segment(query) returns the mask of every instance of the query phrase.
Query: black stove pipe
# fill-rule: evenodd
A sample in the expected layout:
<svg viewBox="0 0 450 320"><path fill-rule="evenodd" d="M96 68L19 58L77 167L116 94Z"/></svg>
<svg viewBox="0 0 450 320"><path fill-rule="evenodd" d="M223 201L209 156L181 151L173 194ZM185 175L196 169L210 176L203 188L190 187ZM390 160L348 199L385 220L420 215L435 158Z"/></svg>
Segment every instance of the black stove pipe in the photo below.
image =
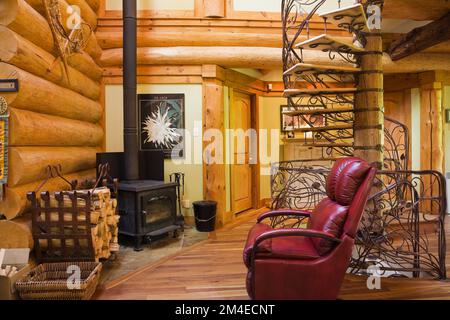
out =
<svg viewBox="0 0 450 320"><path fill-rule="evenodd" d="M124 176L125 180L139 180L139 157L138 153L139 149L138 143L137 116L137 0L123 0L123 92L124 132Z"/></svg>

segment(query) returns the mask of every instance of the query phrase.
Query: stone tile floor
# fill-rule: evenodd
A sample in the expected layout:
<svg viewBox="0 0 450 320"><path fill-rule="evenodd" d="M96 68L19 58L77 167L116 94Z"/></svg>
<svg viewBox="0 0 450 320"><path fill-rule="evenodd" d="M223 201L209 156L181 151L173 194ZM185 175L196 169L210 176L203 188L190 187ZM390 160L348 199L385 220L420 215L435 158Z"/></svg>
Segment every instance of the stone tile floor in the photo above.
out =
<svg viewBox="0 0 450 320"><path fill-rule="evenodd" d="M100 281L100 285L104 285L113 280L125 275L151 263L155 262L166 257L174 254L182 249L204 240L208 239L208 233L199 232L192 226L186 225L184 231L176 238L169 236L153 241L150 243L144 243L142 251L138 252L133 250L133 242L123 238L124 243L120 245L120 250L116 255L115 260L103 261L103 269Z"/></svg>

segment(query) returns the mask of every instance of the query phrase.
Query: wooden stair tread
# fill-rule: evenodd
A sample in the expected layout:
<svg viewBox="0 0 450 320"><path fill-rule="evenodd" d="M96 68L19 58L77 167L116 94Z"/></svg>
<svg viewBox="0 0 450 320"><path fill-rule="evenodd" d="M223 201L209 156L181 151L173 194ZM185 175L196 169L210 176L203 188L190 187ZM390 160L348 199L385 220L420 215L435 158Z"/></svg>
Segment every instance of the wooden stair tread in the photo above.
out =
<svg viewBox="0 0 450 320"><path fill-rule="evenodd" d="M282 141L286 143L292 143L303 144L300 146L305 147L310 147L308 148L318 147L342 147L340 148L349 147L353 147L353 143L341 143L343 142L335 143L329 143L331 142L325 143L314 143L306 141L305 142L305 138L283 138Z"/></svg>
<svg viewBox="0 0 450 320"><path fill-rule="evenodd" d="M360 4L356 4L320 14L319 16L328 20L326 21L335 25L340 28L357 30L360 31L369 31L367 24L367 18L362 5Z"/></svg>
<svg viewBox="0 0 450 320"><path fill-rule="evenodd" d="M289 75L297 73L303 73L303 74L324 72L329 73L356 73L361 71L361 68L354 67L350 66L337 66L325 65L313 64L303 63L299 63L284 72L284 75Z"/></svg>
<svg viewBox="0 0 450 320"><path fill-rule="evenodd" d="M296 107L298 108L302 108L306 109L309 108L313 109L311 108L320 109L324 109L324 105L322 104L296 104ZM348 105L351 105L349 102ZM293 111L295 110L290 110ZM290 111L285 111L288 112Z"/></svg>
<svg viewBox="0 0 450 320"><path fill-rule="evenodd" d="M321 88L313 89L305 88L303 89L288 89L284 90L284 96L287 97L303 94L313 94L311 95L320 94L343 94L347 93L348 94L355 93L357 90L357 88Z"/></svg>
<svg viewBox="0 0 450 320"><path fill-rule="evenodd" d="M319 115L326 114L345 113L352 112L355 110L352 108L341 108L325 109L321 108L319 109L295 110L291 111L283 112L284 115L292 116L301 115Z"/></svg>
<svg viewBox="0 0 450 320"><path fill-rule="evenodd" d="M297 48L315 50L330 51L356 54L365 52L365 49L356 46L350 43L345 42L332 37L326 34L323 34L305 41L298 44L296 47Z"/></svg>
<svg viewBox="0 0 450 320"><path fill-rule="evenodd" d="M327 131L342 130L353 129L353 125L351 124L347 124L343 125L325 126L318 127L315 127L301 128L293 130L293 131L298 132L318 132Z"/></svg>
<svg viewBox="0 0 450 320"><path fill-rule="evenodd" d="M353 144L351 143L307 143L303 145L307 147L324 147L331 148L335 147L336 148L340 148L353 147Z"/></svg>
<svg viewBox="0 0 450 320"><path fill-rule="evenodd" d="M325 157L321 158L314 158L306 159L302 159L302 161L306 163L317 162L318 162L335 161L341 158L335 157L330 157L326 158Z"/></svg>

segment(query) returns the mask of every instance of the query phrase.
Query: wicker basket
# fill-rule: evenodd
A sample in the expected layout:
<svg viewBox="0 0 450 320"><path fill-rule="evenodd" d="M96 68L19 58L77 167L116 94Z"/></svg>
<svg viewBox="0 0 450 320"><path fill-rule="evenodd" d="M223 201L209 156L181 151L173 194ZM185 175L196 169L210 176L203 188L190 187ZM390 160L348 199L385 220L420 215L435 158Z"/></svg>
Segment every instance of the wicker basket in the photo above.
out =
<svg viewBox="0 0 450 320"><path fill-rule="evenodd" d="M45 263L40 265L33 270L24 278L16 283L16 288L21 298L25 300L88 300L93 296L99 281L102 264L94 262L68 262L64 263ZM67 279L72 275L67 272L68 267L73 265L80 267L81 272L80 289L69 289L67 283Z"/></svg>

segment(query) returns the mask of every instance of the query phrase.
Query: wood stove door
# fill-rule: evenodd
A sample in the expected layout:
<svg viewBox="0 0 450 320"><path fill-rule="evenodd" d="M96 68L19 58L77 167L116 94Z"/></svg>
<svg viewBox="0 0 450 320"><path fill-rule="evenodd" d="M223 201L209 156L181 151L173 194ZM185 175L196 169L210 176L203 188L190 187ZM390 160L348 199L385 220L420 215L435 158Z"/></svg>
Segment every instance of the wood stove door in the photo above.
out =
<svg viewBox="0 0 450 320"><path fill-rule="evenodd" d="M142 219L142 225L145 232L149 232L175 224L176 218L176 192L174 188L166 189L156 190L146 194L141 197Z"/></svg>

